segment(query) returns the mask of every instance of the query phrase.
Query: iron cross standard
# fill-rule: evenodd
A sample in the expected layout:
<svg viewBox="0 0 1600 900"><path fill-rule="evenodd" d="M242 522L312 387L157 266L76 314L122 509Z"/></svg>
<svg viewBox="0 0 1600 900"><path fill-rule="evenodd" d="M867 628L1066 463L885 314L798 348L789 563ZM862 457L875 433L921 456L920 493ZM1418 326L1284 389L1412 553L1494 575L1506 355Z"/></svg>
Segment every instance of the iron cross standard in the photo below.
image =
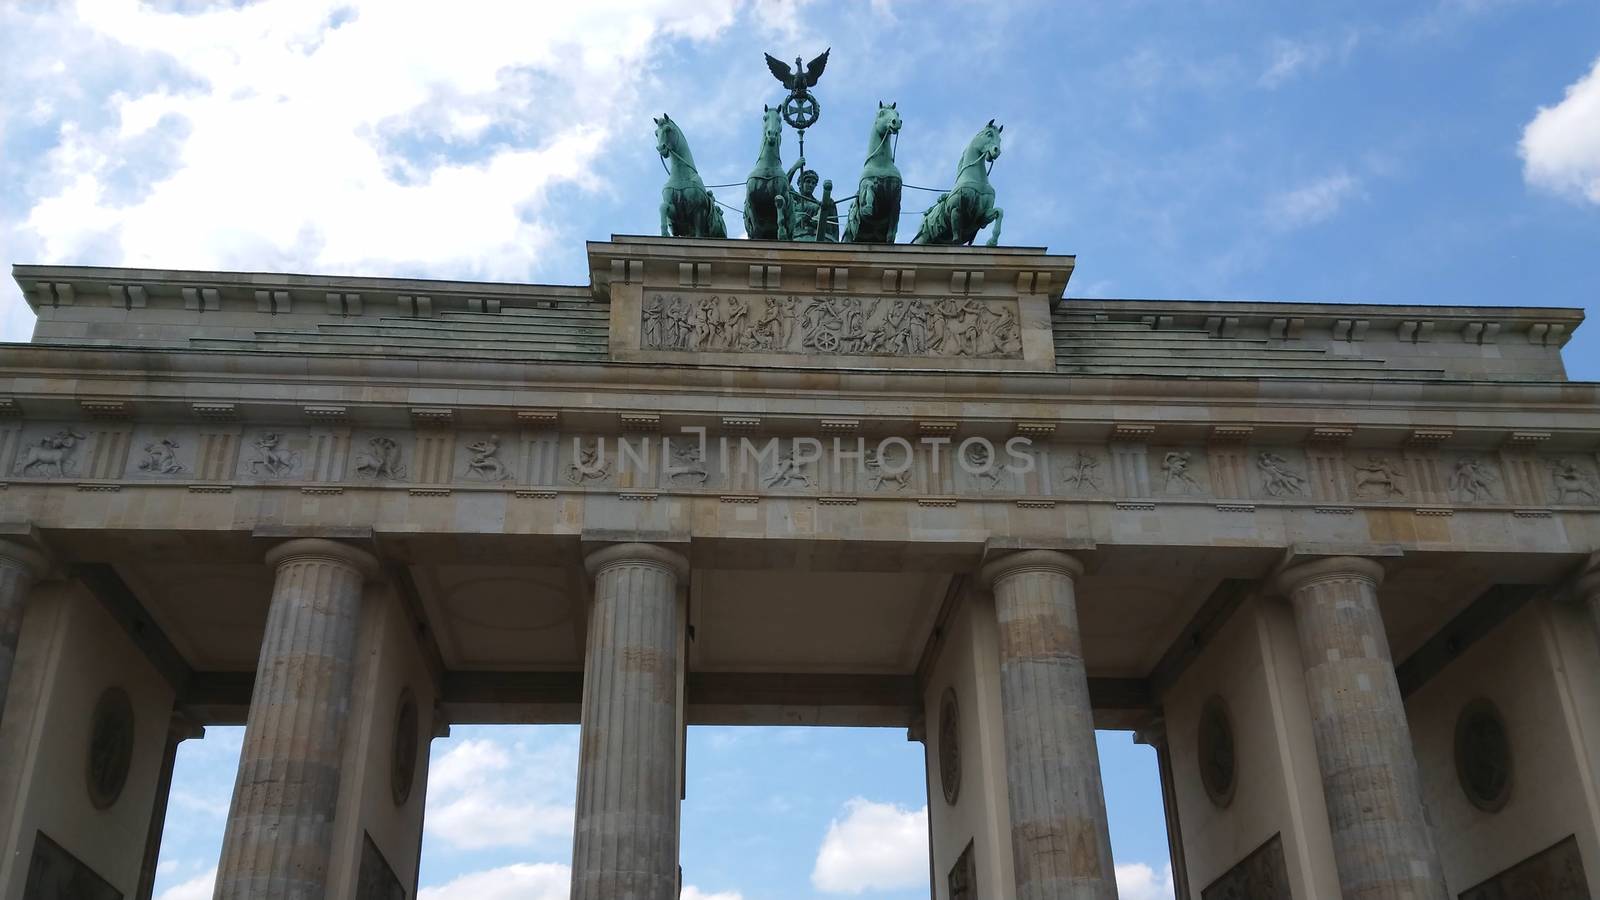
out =
<svg viewBox="0 0 1600 900"><path fill-rule="evenodd" d="M804 131L815 124L820 116L820 105L809 89L817 84L825 68L831 47L806 65L802 65L802 58L797 56L793 68L769 54L765 54L767 66L777 80L790 91L779 108L783 121L798 132L800 156L804 155Z"/></svg>

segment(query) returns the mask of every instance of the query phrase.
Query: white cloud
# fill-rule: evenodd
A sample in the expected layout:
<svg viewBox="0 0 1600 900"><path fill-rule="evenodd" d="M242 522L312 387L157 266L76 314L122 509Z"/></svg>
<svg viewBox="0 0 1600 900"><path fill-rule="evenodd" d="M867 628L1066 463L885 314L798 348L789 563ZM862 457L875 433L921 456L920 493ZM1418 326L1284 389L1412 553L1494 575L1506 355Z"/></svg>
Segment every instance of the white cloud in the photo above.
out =
<svg viewBox="0 0 1600 900"><path fill-rule="evenodd" d="M161 60L174 74L103 96L48 96L28 105L71 110L35 178L36 193L19 225L33 261L393 273L426 265L431 274L503 279L528 279L559 237L559 219L547 208L552 188L605 189L595 167L609 141L641 128L641 94L651 83L651 55L664 39L712 39L734 23L738 0L601 0L561 4L506 4L489 0L458 0L444 16L427 0L296 0L165 12L134 0L80 0L51 12L48 25L65 36L49 46L92 45ZM103 109L111 121L95 123L85 109Z"/></svg>
<svg viewBox="0 0 1600 900"><path fill-rule="evenodd" d="M706 893L693 885L683 887L679 900L743 900L742 892L730 891L711 893Z"/></svg>
<svg viewBox="0 0 1600 900"><path fill-rule="evenodd" d="M570 841L574 822L573 802L577 764L575 742L570 739L544 743L535 748L525 743L488 739L464 740L440 757L430 770L425 829L451 847L466 849L506 847L562 846Z"/></svg>
<svg viewBox="0 0 1600 900"><path fill-rule="evenodd" d="M812 886L825 893L858 894L868 890L889 890L925 886L928 877L927 806L913 810L856 797L847 802L844 818L833 819L819 850L811 878Z"/></svg>
<svg viewBox="0 0 1600 900"><path fill-rule="evenodd" d="M417 900L569 900L571 874L569 866L553 863L515 864L460 876L441 886L420 888Z"/></svg>
<svg viewBox="0 0 1600 900"><path fill-rule="evenodd" d="M1352 29L1336 40L1293 40L1281 38L1274 39L1269 46L1269 62L1258 80L1260 85L1267 88L1275 88L1303 74L1307 74L1321 68L1331 62L1347 59L1359 43L1359 33Z"/></svg>
<svg viewBox="0 0 1600 900"><path fill-rule="evenodd" d="M189 880L185 881L166 889L158 895L157 900L211 900L213 895L216 876L216 868L214 867L208 871Z"/></svg>
<svg viewBox="0 0 1600 900"><path fill-rule="evenodd" d="M1528 184L1563 195L1584 199L1591 203L1600 204L1600 58L1589 72L1567 88L1565 98L1555 106L1541 108L1524 130L1519 149L1524 162L1524 178Z"/></svg>
<svg viewBox="0 0 1600 900"><path fill-rule="evenodd" d="M1300 187L1268 197L1264 214L1269 224L1281 230L1289 230L1317 224L1334 216L1346 202L1359 194L1361 182L1358 178L1342 171L1322 177Z"/></svg>
<svg viewBox="0 0 1600 900"><path fill-rule="evenodd" d="M1115 874L1120 900L1172 900L1175 894L1170 863L1159 874L1149 865L1142 863L1115 865Z"/></svg>

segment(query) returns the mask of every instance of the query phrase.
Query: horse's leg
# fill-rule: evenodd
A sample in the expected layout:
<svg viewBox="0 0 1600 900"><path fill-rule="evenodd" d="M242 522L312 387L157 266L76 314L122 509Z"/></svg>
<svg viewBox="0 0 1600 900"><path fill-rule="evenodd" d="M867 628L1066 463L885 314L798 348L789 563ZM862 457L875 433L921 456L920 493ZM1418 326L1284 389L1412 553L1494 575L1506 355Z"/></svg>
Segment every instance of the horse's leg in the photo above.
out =
<svg viewBox="0 0 1600 900"><path fill-rule="evenodd" d="M995 206L989 219L993 224L991 235L986 245L992 247L997 246L1001 236L1003 221L1003 209Z"/></svg>
<svg viewBox="0 0 1600 900"><path fill-rule="evenodd" d="M661 236L666 237L671 237L671 203L664 197L660 207L660 224Z"/></svg>

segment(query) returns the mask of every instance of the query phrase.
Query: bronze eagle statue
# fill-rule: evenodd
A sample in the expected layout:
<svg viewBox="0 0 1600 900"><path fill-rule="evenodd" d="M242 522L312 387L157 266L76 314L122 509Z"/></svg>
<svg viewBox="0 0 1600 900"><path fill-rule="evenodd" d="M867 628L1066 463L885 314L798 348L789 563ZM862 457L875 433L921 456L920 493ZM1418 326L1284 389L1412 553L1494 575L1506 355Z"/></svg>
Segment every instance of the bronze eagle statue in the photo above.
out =
<svg viewBox="0 0 1600 900"><path fill-rule="evenodd" d="M825 68L831 48L804 66L801 65L802 59L797 56L793 70L785 63L768 54L764 54L768 68L776 79L792 92L797 93L803 92L808 88L816 85Z"/></svg>

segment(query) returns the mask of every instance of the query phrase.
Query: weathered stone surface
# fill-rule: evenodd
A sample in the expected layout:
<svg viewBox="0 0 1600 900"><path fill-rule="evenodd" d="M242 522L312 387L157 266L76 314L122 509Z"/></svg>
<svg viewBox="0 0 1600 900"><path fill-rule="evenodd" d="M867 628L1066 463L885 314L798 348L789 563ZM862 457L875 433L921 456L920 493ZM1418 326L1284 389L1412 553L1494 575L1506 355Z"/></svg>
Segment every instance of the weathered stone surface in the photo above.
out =
<svg viewBox="0 0 1600 900"><path fill-rule="evenodd" d="M586 563L595 580L585 672L571 896L576 900L668 900L676 896L679 830L679 677L685 624L677 596L678 583L688 575L687 561L675 552L656 545L632 543L611 546L588 555Z"/></svg>
<svg viewBox="0 0 1600 900"><path fill-rule="evenodd" d="M266 561L276 568L276 580L257 672L237 781L226 829L215 893L218 900L321 900L325 896L340 778L341 747L351 699L354 652L364 579L377 571L372 556L348 545L317 539L298 539L281 544L269 553Z"/></svg>
<svg viewBox="0 0 1600 900"><path fill-rule="evenodd" d="M1054 550L1028 550L1004 556L986 565L980 577L993 588L999 628L1000 688L1017 899L1022 900L1061 900L1065 898L1116 898L1116 891L1104 797L1074 595L1074 581L1084 570L1076 559Z"/></svg>
<svg viewBox="0 0 1600 900"><path fill-rule="evenodd" d="M1424 809L1419 772L1376 592L1384 574L1381 565L1366 558L1336 557L1302 564L1282 574L1278 583L1293 604L1306 680L1306 690L1341 888L1345 897L1378 900L1417 900L1446 897L1442 869Z"/></svg>
<svg viewBox="0 0 1600 900"><path fill-rule="evenodd" d="M47 562L43 555L28 547L11 541L0 540L0 721L3 721L6 699L20 632L23 610L27 595L36 579L46 571Z"/></svg>

